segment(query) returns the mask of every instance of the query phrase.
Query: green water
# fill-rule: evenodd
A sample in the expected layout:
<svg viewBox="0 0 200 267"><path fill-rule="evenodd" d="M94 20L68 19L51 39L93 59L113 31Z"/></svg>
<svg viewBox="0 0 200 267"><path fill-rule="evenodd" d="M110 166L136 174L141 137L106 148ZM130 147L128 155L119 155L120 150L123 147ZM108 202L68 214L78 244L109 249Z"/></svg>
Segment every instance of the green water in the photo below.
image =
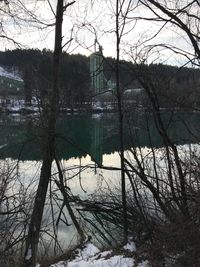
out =
<svg viewBox="0 0 200 267"><path fill-rule="evenodd" d="M82 115L62 115L58 120L56 131L56 142L60 157L62 158L62 165L65 171L65 177L67 185L75 196L81 196L82 199L86 199L92 194L99 192L99 188L106 192L107 188L117 189L120 188L120 172L106 169L97 169L92 166L88 168L85 167L91 164L91 159L97 163L106 166L120 166L120 161L118 153L119 149L118 124L117 114L103 114L99 115L86 114ZM18 162L18 168L17 168L19 184L24 186L30 190L29 197L34 195L37 185L40 173L42 154L42 147L44 143L42 126L41 121L38 116L15 116L1 115L0 120L0 156L2 163L5 159L12 164ZM126 150L132 147L142 147L145 155L146 147L152 146L158 148L163 146L162 140L156 128L152 114L140 112L125 116L124 136ZM186 113L180 112L173 114L167 112L163 112L162 119L166 129L171 139L178 145L197 143L199 142L200 118L200 114L196 113ZM67 226L61 221L58 227L58 239L61 243L63 248L67 248L69 244L73 243L77 234L73 225ZM44 214L44 223L50 226L51 220L51 212L48 196ZM17 182L14 181L14 190L17 190ZM57 207L54 208L55 215L57 211ZM80 165L82 166L81 173L79 171ZM54 167L52 173L57 172ZM69 222L72 222L67 214Z"/></svg>
<svg viewBox="0 0 200 267"><path fill-rule="evenodd" d="M64 115L60 116L57 123L56 132L56 144L61 158L66 160L74 157L79 158L90 155L93 160L100 164L102 163L103 154L110 154L119 150L118 125L117 113L113 114L102 114ZM41 160L42 154L42 144L44 143L42 137L42 126L38 116L21 116L1 115L0 120L0 159L6 158L19 159L24 161L29 160L33 160L37 161ZM143 112L139 112L125 117L124 137L125 141L125 149L132 147L159 147L163 146L162 140L156 128L152 114L148 114ZM162 117L163 122L171 139L177 144L199 143L200 118L200 114L196 113L188 113L178 112L174 114L167 112L163 112Z"/></svg>

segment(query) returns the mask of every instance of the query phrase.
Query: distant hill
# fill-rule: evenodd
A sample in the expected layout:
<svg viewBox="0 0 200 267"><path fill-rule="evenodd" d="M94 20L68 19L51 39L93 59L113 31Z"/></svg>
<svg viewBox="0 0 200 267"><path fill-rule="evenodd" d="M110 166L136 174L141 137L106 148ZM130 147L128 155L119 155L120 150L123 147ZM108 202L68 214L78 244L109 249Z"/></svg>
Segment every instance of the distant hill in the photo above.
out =
<svg viewBox="0 0 200 267"><path fill-rule="evenodd" d="M200 107L200 70L193 68L180 68L175 66L171 66L159 64L144 65L138 65L125 61L120 61L119 69L120 81L120 87L124 90L132 88L142 88L144 83L152 85L158 97L162 107L187 106L195 105ZM19 94L23 92L25 100L29 102L32 96L36 94L42 99L48 96L49 89L52 83L52 52L48 50L23 50L17 49L0 52L0 65L5 68L0 67L0 95ZM61 99L64 105L72 106L76 103L83 103L91 100L92 92L90 86L90 58L82 55L70 55L64 52L62 57L60 77L61 79L60 85ZM115 59L111 58L104 58L103 63L105 79L115 82ZM143 105L148 105L148 99L144 94ZM8 71L9 68L18 70L17 74Z"/></svg>
<svg viewBox="0 0 200 267"><path fill-rule="evenodd" d="M2 66L0 66L0 95L5 97L8 96L16 96L23 95L23 89L24 85L23 84L23 80L18 72L13 70L9 70Z"/></svg>

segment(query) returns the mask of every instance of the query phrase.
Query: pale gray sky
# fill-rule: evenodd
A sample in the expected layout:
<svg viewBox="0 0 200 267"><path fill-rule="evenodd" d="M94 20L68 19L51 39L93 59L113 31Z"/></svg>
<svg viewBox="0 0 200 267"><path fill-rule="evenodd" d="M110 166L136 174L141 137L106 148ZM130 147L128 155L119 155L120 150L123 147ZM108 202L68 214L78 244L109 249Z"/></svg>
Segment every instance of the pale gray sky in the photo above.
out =
<svg viewBox="0 0 200 267"><path fill-rule="evenodd" d="M100 1L82 0L77 0L75 4L68 9L66 13L63 25L63 44L72 37L73 39L70 46L64 49L71 53L79 53L89 55L93 50L94 39L97 38L99 43L103 46L105 56L110 56L115 57L115 26L114 1L108 1L104 0ZM168 50L158 48L150 51L144 46L164 43L177 46L180 48L189 52L192 51L185 34L168 24L155 38L151 39L160 29L164 23L146 20L137 20L134 18L143 17L152 17L152 12L142 5L136 6L136 1L132 1L132 9L128 16L133 18L125 22L127 22L121 44L121 54L125 59L129 59L131 54L134 57L139 54L141 58L146 56L148 50L148 64L154 60L158 61L158 57L166 63L173 64L181 64L184 59ZM29 0L23 0L24 8L15 5L12 11L18 16L16 20L11 19L3 14L0 14L3 21L4 29L8 36L13 38L23 45L31 48L48 49L53 49L54 41L54 27L45 27L44 23L51 24L55 19L48 1L42 0L35 1ZM26 14L26 10L30 10L39 20L43 21L44 24L30 22L31 16ZM3 50L13 48L12 44L2 41L0 48ZM55 11L56 0L49 0ZM13 0L13 4L19 0ZM21 19L27 18L25 22Z"/></svg>

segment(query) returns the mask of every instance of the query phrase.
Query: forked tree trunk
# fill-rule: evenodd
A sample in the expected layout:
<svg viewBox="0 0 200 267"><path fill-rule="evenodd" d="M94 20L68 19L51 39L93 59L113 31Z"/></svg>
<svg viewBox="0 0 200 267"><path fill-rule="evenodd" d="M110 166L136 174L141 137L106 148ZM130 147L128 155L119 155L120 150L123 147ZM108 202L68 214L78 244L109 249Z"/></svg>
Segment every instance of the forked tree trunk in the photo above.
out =
<svg viewBox="0 0 200 267"><path fill-rule="evenodd" d="M35 267L36 265L37 250L38 246L40 230L42 218L46 197L49 181L50 180L52 163L54 158L55 131L55 127L58 110L59 98L59 90L58 79L59 75L60 58L62 50L62 28L63 14L64 10L63 3L64 0L57 0L56 20L55 33L55 41L53 61L53 85L51 93L50 100L49 114L47 123L45 143L41 171L39 183L35 199L33 210L29 227L28 235L26 240L26 244L24 258L24 267Z"/></svg>

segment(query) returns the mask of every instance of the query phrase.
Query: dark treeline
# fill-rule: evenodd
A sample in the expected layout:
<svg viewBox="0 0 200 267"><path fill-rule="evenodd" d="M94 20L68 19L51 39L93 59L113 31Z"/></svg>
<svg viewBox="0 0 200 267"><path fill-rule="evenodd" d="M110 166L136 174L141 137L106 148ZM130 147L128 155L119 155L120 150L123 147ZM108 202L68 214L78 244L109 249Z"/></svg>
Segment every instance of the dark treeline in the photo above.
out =
<svg viewBox="0 0 200 267"><path fill-rule="evenodd" d="M25 98L26 102L30 102L32 96L36 95L45 101L45 97L47 97L52 81L52 64L53 52L46 50L23 50L17 49L15 50L8 50L4 52L0 52L0 64L8 68L17 68L21 74L24 81L24 90ZM61 90L61 100L68 104L69 103L86 101L90 95L89 58L82 55L68 55L67 53L63 53L60 76L61 74L60 92Z"/></svg>
<svg viewBox="0 0 200 267"><path fill-rule="evenodd" d="M130 89L143 88L140 82L141 78L147 82L152 84L156 94L159 98L161 107L188 107L192 105L199 108L200 102L200 95L199 91L200 79L199 70L192 68L182 68L159 64L154 64L148 65L142 64L138 65L125 61L121 61L119 66L120 84L122 90ZM23 92L26 102L30 102L31 98L36 95L44 101L48 94L52 79L52 52L48 50L32 50L34 49L24 50L17 49L15 50L8 50L4 52L0 52L0 64L8 68L17 68L21 74L24 81L24 88ZM90 58L79 54L75 55L70 55L64 52L62 59L60 76L61 76L60 88L62 104L73 107L74 103L83 103L91 100L93 92L90 86ZM104 75L105 89L109 89L110 84L115 84L115 59L111 58L104 58ZM148 99L143 91L139 101L144 105L148 105Z"/></svg>

